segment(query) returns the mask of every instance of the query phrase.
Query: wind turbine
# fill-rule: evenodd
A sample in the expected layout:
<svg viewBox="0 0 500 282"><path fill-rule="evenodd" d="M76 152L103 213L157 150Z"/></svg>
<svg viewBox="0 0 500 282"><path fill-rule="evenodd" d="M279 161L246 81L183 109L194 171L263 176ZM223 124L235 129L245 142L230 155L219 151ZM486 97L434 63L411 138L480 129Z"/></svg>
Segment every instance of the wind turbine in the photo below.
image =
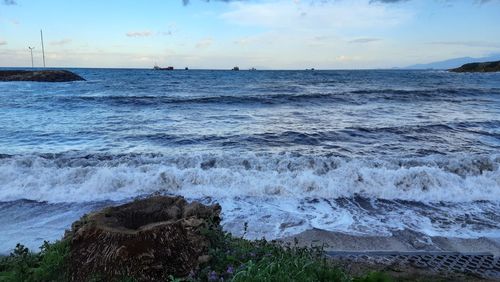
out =
<svg viewBox="0 0 500 282"><path fill-rule="evenodd" d="M28 47L28 50L29 48L31 54L31 58L32 68L34 68L33 53L33 49L34 51L35 47Z"/></svg>

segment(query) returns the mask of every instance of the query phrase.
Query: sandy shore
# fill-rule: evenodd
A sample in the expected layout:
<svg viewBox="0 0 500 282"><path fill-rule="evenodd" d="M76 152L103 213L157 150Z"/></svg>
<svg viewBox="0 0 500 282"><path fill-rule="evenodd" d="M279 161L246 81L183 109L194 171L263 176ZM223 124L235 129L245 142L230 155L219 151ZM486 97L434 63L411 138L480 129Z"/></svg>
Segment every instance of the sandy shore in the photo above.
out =
<svg viewBox="0 0 500 282"><path fill-rule="evenodd" d="M490 253L497 257L500 256L500 238L482 238L472 239L441 237L437 236L433 237L409 230L396 231L391 237L377 236L357 236L317 229L312 229L293 236L281 239L286 242L292 242L297 239L299 245L305 246L316 245L325 245L327 251L350 251L354 252L371 251L387 251L404 252L427 251L439 251L469 253Z"/></svg>

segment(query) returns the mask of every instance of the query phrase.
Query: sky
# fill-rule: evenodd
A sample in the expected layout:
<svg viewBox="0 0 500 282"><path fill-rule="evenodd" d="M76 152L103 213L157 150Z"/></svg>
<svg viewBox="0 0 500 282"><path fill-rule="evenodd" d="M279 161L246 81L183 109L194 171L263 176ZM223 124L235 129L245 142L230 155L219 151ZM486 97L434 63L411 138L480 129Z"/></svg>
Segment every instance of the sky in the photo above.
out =
<svg viewBox="0 0 500 282"><path fill-rule="evenodd" d="M357 69L401 67L465 56L480 57L500 53L500 0L246 0L48 0L0 0L0 67L25 67L31 65L29 47L34 47L34 66L42 66L40 30L43 29L47 67L106 67L149 68L153 65L213 69L226 69L234 67L268 69Z"/></svg>

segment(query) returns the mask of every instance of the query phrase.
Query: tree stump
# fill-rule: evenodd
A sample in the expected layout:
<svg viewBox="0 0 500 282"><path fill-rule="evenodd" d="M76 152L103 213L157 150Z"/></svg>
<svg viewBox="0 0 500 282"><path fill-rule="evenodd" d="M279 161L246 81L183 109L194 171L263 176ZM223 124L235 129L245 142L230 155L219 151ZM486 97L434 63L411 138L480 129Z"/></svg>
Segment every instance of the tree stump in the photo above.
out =
<svg viewBox="0 0 500 282"><path fill-rule="evenodd" d="M72 230L66 233L66 238L71 240L70 247L70 279L74 281L87 281L94 277L108 281L128 277L143 281L166 281L169 275L176 277L185 277L199 266L199 262L207 258L210 241L205 232L219 227L221 207L217 204L212 206L206 206L196 202L188 203L183 197L170 197L156 196L151 198L136 201L119 206L106 208L98 212L87 215L72 225Z"/></svg>

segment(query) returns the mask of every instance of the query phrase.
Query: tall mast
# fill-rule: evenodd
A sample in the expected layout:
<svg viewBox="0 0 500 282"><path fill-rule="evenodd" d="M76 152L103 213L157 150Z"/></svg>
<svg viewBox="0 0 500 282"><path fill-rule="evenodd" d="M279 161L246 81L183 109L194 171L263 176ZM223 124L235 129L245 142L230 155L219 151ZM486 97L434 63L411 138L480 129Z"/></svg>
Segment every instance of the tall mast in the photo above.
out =
<svg viewBox="0 0 500 282"><path fill-rule="evenodd" d="M40 30L41 40L42 49L43 61L43 66L45 69L46 65L45 60L44 43L43 36L43 32L44 31Z"/></svg>

